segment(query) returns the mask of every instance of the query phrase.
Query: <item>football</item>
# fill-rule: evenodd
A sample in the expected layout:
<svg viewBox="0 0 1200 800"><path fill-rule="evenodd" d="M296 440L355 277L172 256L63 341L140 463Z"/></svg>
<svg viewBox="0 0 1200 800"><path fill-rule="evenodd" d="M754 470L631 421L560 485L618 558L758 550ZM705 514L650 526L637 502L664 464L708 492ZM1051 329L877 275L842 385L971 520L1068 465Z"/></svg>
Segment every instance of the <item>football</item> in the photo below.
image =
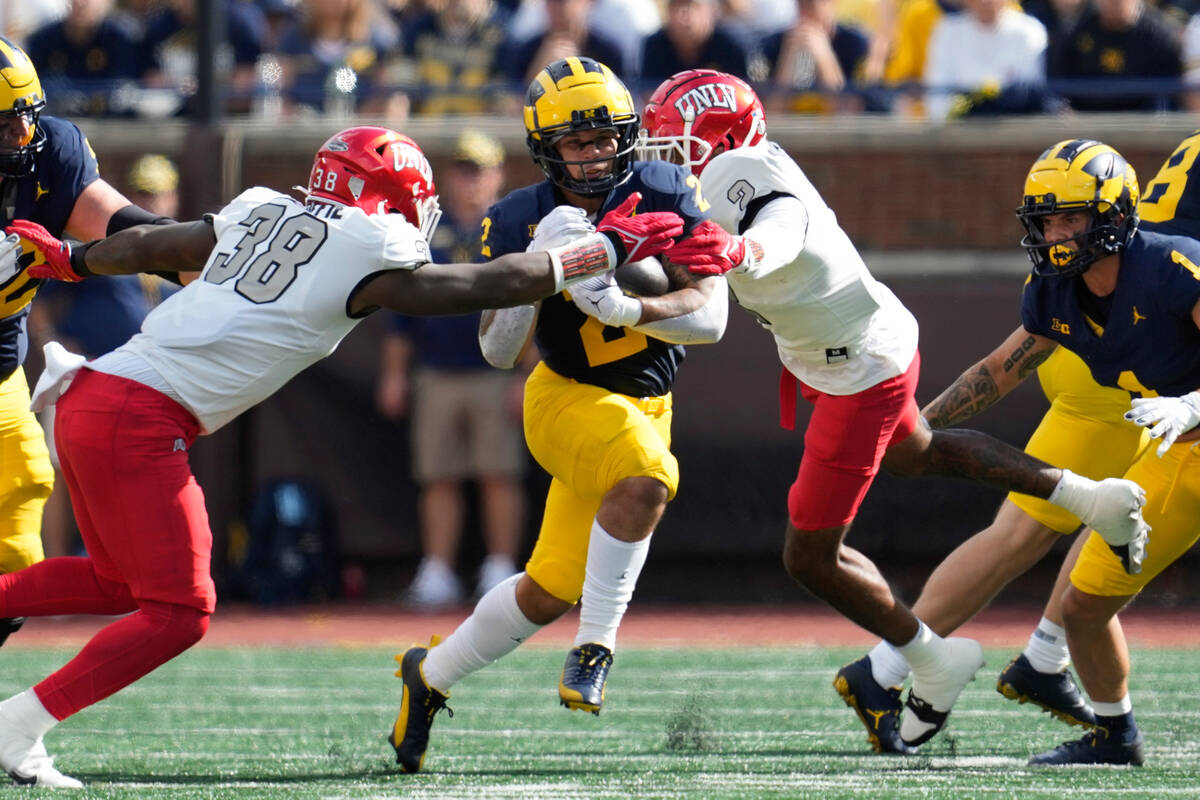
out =
<svg viewBox="0 0 1200 800"><path fill-rule="evenodd" d="M654 257L648 257L644 259L617 267L614 274L617 284L626 292L632 295L650 297L663 295L669 290L670 282L667 275L658 259Z"/></svg>

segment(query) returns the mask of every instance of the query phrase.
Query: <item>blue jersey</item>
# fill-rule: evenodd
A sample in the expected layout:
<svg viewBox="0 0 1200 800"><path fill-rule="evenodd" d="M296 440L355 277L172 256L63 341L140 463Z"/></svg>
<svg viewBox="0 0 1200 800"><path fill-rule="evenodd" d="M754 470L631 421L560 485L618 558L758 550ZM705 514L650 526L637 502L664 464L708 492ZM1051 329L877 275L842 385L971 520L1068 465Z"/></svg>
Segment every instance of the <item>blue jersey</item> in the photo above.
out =
<svg viewBox="0 0 1200 800"><path fill-rule="evenodd" d="M478 341L480 312L461 315L431 316L409 316L396 313L392 317L392 330L411 339L415 350L414 359L417 364L436 369L450 371L471 371L492 369L482 355ZM455 219L450 211L446 208L429 244L433 261L437 263L468 263L479 260L480 228L478 223L468 224Z"/></svg>
<svg viewBox="0 0 1200 800"><path fill-rule="evenodd" d="M1120 269L1106 324L1102 326L1085 314L1078 299L1084 290L1081 277L1031 276L1024 288L1021 310L1023 326L1030 332L1053 339L1082 358L1098 383L1143 395L1179 396L1200 388L1200 331L1192 318L1192 310L1200 300L1200 242L1187 237L1137 231L1120 257Z"/></svg>
<svg viewBox="0 0 1200 800"><path fill-rule="evenodd" d="M1182 235L1200 239L1200 175L1193 181L1193 172L1200 173L1200 169L1195 169L1200 149L1200 130L1183 140L1146 185L1138 209L1140 230Z"/></svg>
<svg viewBox="0 0 1200 800"><path fill-rule="evenodd" d="M51 235L61 238L76 201L86 186L99 178L96 156L79 128L69 121L42 115L37 124L46 136L45 145L35 157L35 167L32 174L18 179L5 178L0 184L0 227L6 226L14 219L31 220L44 226ZM27 347L25 324L29 304L42 281L28 277L22 272L0 286L0 380L4 380L23 363Z"/></svg>
<svg viewBox="0 0 1200 800"><path fill-rule="evenodd" d="M683 347L649 337L632 329L605 326L582 312L562 293L543 300L535 331L535 341L545 364L562 376L634 397L659 396L668 393L684 354ZM708 216L698 180L685 168L663 162L634 162L632 178L608 194L600 213L600 218L636 191L643 195L636 212L674 211L684 219L686 233ZM484 221L483 255L490 258L527 249L538 222L556 206L566 202L549 180L511 192L490 209Z"/></svg>

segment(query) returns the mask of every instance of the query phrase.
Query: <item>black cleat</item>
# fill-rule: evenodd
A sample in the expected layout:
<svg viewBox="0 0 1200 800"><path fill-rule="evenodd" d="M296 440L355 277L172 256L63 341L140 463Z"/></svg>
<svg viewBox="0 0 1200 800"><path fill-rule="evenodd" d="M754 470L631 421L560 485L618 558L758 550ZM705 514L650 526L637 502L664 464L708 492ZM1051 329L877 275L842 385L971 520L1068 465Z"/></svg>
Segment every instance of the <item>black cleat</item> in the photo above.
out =
<svg viewBox="0 0 1200 800"><path fill-rule="evenodd" d="M1051 750L1034 755L1027 763L1036 765L1106 764L1140 766L1144 765L1144 740L1140 731L1134 727L1132 736L1122 737L1122 741L1110 742L1107 730L1101 726L1088 731L1080 740L1066 742Z"/></svg>
<svg viewBox="0 0 1200 800"><path fill-rule="evenodd" d="M22 617L16 617L14 618L0 618L0 647L6 642L10 635L19 630L25 622L26 618Z"/></svg>
<svg viewBox="0 0 1200 800"><path fill-rule="evenodd" d="M832 685L845 703L855 711L868 732L868 741L877 753L914 754L918 750L905 744L900 738L899 725L901 706L901 686L886 688L879 685L872 674L869 656L865 656L839 669Z"/></svg>
<svg viewBox="0 0 1200 800"><path fill-rule="evenodd" d="M428 744L429 732L436 714L444 708L451 718L454 712L446 705L447 696L427 685L423 673L422 666L429 648L414 645L396 657L401 667L395 674L403 680L402 702L398 716L389 737L389 741L396 753L396 759L406 773L417 773L421 768ZM438 643L439 636L431 639L430 648Z"/></svg>
<svg viewBox="0 0 1200 800"><path fill-rule="evenodd" d="M1022 703L1032 702L1064 723L1085 727L1095 727L1096 718L1093 710L1082 696L1069 670L1058 673L1048 674L1035 670L1024 654L1019 654L1000 673L997 683L997 691L1009 699Z"/></svg>
<svg viewBox="0 0 1200 800"><path fill-rule="evenodd" d="M562 705L572 710L586 710L598 715L604 702L607 677L613 662L613 653L606 647L597 643L586 643L573 648L568 654L559 685L559 694Z"/></svg>

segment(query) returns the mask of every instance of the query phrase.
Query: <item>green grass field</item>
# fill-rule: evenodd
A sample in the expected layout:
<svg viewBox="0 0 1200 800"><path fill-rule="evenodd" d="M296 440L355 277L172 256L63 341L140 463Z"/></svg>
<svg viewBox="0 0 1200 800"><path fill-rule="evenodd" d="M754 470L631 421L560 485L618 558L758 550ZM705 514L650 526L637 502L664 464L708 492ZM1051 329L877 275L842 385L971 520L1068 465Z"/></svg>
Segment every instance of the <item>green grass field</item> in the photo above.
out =
<svg viewBox="0 0 1200 800"><path fill-rule="evenodd" d="M1200 716L1192 691L1198 652L1181 650L1135 651L1133 697L1147 741L1148 765L1141 769L1093 767L1054 769L1026 767L1027 756L1078 734L1047 716L1004 699L994 691L994 677L1011 653L993 650L978 680L966 690L946 730L915 758L878 757L869 753L863 729L829 686L836 668L859 653L848 649L656 650L626 648L619 653L602 716L568 712L557 705L556 688L563 653L557 648L534 647L517 653L456 686L450 704L456 716L438 715L423 774L400 775L385 737L401 697L390 650L195 649L119 694L61 724L46 741L60 768L89 785L83 796L103 798L514 798L688 798L955 798L1200 797ZM21 690L73 655L71 651L4 649L3 696Z"/></svg>

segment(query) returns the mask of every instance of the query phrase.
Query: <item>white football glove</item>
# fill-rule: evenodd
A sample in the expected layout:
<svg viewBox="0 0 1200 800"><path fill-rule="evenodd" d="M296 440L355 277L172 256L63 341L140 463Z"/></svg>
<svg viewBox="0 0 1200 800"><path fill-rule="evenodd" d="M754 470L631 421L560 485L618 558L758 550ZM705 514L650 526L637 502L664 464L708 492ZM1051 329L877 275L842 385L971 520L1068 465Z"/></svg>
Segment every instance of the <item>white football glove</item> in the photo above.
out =
<svg viewBox="0 0 1200 800"><path fill-rule="evenodd" d="M1050 502L1071 512L1099 534L1121 558L1128 573L1135 574L1141 571L1150 528L1140 513L1146 498L1144 488L1126 479L1110 478L1097 482L1064 469L1062 478L1049 498Z"/></svg>
<svg viewBox="0 0 1200 800"><path fill-rule="evenodd" d="M20 238L16 233L5 236L0 242L0 286L14 277L22 268L18 261L19 257L22 253Z"/></svg>
<svg viewBox="0 0 1200 800"><path fill-rule="evenodd" d="M629 327L635 325L640 320L643 310L642 303L639 299L626 295L618 285L612 272L608 272L580 282L570 287L571 297L576 306L586 314L609 326L620 327Z"/></svg>
<svg viewBox="0 0 1200 800"><path fill-rule="evenodd" d="M1180 435L1196 427L1200 422L1200 390L1177 397L1160 397L1138 398L1132 400L1132 409L1124 413L1124 418L1138 425L1149 428L1149 435L1153 438L1161 438L1162 442L1157 449L1157 455L1161 458Z"/></svg>
<svg viewBox="0 0 1200 800"><path fill-rule="evenodd" d="M569 205L557 206L538 222L533 239L526 248L526 252L540 252L567 244L582 236L595 232L595 228L583 210Z"/></svg>

